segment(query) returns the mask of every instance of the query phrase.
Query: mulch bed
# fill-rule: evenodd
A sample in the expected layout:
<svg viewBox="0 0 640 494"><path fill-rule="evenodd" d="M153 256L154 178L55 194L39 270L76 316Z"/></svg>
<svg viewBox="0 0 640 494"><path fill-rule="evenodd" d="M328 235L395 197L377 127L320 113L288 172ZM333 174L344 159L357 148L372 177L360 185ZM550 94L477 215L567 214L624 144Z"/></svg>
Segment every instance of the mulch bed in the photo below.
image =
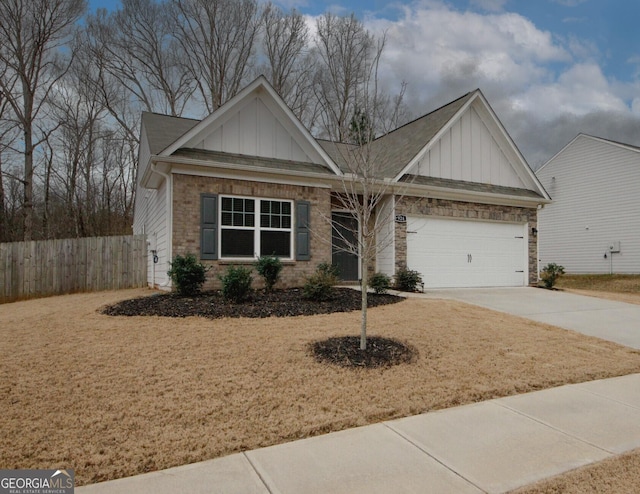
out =
<svg viewBox="0 0 640 494"><path fill-rule="evenodd" d="M191 297L180 296L174 293L167 293L127 300L102 308L102 314L117 316L153 316L180 317L199 316L212 319L228 317L245 317L250 318L283 317L323 314L359 310L361 306L361 295L359 291L346 288L336 288L332 299L324 302L317 302L303 298L301 289L275 290L269 293L261 290L252 292L248 299L238 304L225 300L219 292L207 292ZM405 298L394 295L369 293L368 298L368 307L373 307L400 302Z"/></svg>
<svg viewBox="0 0 640 494"><path fill-rule="evenodd" d="M368 337L365 351L360 349L360 337L350 336L344 337L334 337L313 343L309 345L317 361L337 365L341 367L364 367L368 368L379 367L387 367L403 363L411 363L417 355L417 350L396 340L380 337Z"/></svg>

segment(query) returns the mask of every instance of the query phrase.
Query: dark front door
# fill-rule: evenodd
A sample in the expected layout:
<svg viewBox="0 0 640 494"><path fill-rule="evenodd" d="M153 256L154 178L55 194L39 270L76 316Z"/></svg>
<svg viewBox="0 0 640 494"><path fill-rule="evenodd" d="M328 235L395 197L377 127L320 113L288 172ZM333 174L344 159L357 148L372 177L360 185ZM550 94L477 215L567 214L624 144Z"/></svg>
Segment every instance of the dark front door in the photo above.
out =
<svg viewBox="0 0 640 494"><path fill-rule="evenodd" d="M350 213L332 213L332 264L338 267L341 280L348 281L356 281L359 279L358 272L358 256L352 252L358 245L358 222Z"/></svg>

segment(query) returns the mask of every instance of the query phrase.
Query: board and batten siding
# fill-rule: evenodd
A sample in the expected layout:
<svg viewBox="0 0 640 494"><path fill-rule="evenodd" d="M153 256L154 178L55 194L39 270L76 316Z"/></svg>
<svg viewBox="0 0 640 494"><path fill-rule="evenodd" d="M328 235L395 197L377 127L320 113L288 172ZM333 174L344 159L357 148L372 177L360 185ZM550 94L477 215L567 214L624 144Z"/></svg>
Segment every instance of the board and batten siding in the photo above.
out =
<svg viewBox="0 0 640 494"><path fill-rule="evenodd" d="M283 125L284 121L274 113L276 109L272 110L260 97L254 97L214 128L213 132L194 146L196 148L238 154L304 162L313 162L309 155L304 151L291 131Z"/></svg>
<svg viewBox="0 0 640 494"><path fill-rule="evenodd" d="M376 235L376 271L392 277L395 273L395 248L394 244L395 222L394 196L388 196L381 204L377 217L378 225Z"/></svg>
<svg viewBox="0 0 640 494"><path fill-rule="evenodd" d="M537 176L554 201L539 212L538 236L540 264L541 268L552 262L562 265L568 273L582 274L593 273L640 273L640 152L608 141L584 135L580 135L538 171ZM610 255L608 246L620 241L621 252Z"/></svg>
<svg viewBox="0 0 640 494"><path fill-rule="evenodd" d="M420 161L418 168L418 175L455 180L521 188L525 186L500 147L475 109L471 106L452 127L443 133Z"/></svg>

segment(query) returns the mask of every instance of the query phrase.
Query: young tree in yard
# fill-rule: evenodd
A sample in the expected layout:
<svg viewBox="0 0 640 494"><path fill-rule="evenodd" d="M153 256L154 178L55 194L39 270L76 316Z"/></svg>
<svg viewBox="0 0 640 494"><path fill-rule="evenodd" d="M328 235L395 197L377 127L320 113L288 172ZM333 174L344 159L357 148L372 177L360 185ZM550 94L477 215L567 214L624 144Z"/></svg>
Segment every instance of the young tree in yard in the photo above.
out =
<svg viewBox="0 0 640 494"><path fill-rule="evenodd" d="M47 132L37 132L43 126L39 120L47 99L48 94L68 69L70 61L63 58L60 48L67 39L76 22L85 10L85 0L1 0L0 5L0 88L10 104L15 120L21 131L24 160L23 180L23 234L25 240L31 240L33 233L33 221L34 151L41 142L47 138Z"/></svg>
<svg viewBox="0 0 640 494"><path fill-rule="evenodd" d="M337 156L345 173L339 191L333 195L334 205L343 210L349 211L359 226L358 239L354 242L333 225L334 233L341 241L343 249L359 257L362 287L360 350L367 350L367 304L368 268L375 261L377 248L392 240L384 236L391 220L389 214L382 214L382 210L386 207L385 200L391 192L391 184L384 180L387 149L377 144L375 137L378 131L383 129L390 99L378 88L378 67L385 43L384 36L377 40L351 17L336 24L343 28L335 32L318 35L331 37L331 43L323 42L340 52L335 54L339 61L346 52L358 57L356 73L352 73L348 63L339 62L328 57L326 63L335 66L329 72L337 71L339 76L326 81L323 89L327 96L322 108L326 124L324 130L335 143L334 156ZM329 101L329 94L341 94L344 98L337 105ZM330 26L336 23L332 16L327 15L323 22ZM401 106L401 98L395 98L397 105ZM321 30L327 28L319 22ZM326 84L335 84L329 89Z"/></svg>

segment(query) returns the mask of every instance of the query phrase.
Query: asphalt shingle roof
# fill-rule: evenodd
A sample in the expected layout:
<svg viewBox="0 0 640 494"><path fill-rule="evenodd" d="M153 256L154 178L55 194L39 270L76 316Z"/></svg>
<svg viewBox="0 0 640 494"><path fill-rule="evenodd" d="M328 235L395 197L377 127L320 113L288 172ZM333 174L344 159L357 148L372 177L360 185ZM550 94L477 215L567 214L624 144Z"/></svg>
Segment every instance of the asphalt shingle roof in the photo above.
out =
<svg viewBox="0 0 640 494"><path fill-rule="evenodd" d="M179 138L200 122L199 120L180 117L176 117L148 112L142 112L142 122L146 131L147 138L151 154L154 155L158 154L172 144Z"/></svg>

